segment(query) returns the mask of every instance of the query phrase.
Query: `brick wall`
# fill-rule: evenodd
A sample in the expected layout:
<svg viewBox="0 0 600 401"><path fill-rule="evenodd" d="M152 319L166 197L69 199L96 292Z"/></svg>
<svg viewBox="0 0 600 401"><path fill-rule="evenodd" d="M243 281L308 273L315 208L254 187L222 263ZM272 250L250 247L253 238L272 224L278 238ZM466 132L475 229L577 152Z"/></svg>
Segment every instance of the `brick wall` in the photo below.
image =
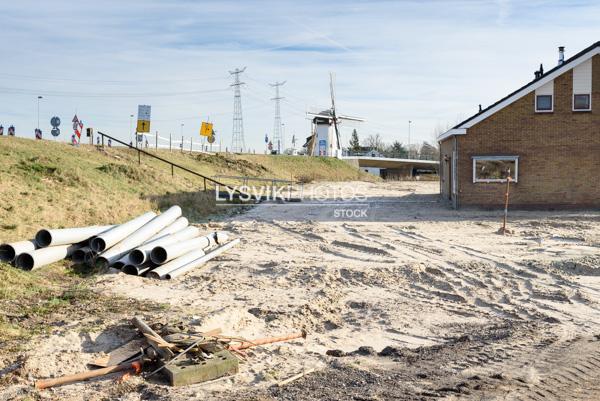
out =
<svg viewBox="0 0 600 401"><path fill-rule="evenodd" d="M534 91L468 129L466 135L458 136L459 206L497 207L502 205L506 183L473 183L472 156L497 155L519 155L519 170L518 183L512 184L510 200L513 207L573 207L577 208L600 207L600 55L595 55L592 62L592 112L572 112L572 69L554 79L554 113L534 113ZM445 150L452 138L442 143L442 163Z"/></svg>

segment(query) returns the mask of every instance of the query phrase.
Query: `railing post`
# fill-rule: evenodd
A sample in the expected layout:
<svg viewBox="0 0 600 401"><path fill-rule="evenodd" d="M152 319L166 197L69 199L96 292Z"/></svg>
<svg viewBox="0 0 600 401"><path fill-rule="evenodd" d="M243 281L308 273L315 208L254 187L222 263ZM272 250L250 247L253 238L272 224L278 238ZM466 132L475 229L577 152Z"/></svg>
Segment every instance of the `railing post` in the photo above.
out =
<svg viewBox="0 0 600 401"><path fill-rule="evenodd" d="M207 191L206 178L204 178L204 192L206 192Z"/></svg>
<svg viewBox="0 0 600 401"><path fill-rule="evenodd" d="M171 164L171 170L172 178L174 175L174 166L175 165Z"/></svg>
<svg viewBox="0 0 600 401"><path fill-rule="evenodd" d="M104 134L101 134L102 140L102 148L104 148Z"/></svg>
<svg viewBox="0 0 600 401"><path fill-rule="evenodd" d="M172 152L172 134L169 134L169 151Z"/></svg>
<svg viewBox="0 0 600 401"><path fill-rule="evenodd" d="M138 164L141 164L141 153L139 147L138 148Z"/></svg>

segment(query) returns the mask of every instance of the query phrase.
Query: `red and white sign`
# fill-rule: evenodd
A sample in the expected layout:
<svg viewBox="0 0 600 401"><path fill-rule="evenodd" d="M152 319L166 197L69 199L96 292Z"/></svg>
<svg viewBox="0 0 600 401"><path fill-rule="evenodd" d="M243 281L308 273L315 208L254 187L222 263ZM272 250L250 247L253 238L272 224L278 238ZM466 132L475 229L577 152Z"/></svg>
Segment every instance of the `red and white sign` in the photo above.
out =
<svg viewBox="0 0 600 401"><path fill-rule="evenodd" d="M73 123L73 129L75 133L79 140L81 137L81 133L83 129L83 122L78 119L77 115L75 115L72 121Z"/></svg>

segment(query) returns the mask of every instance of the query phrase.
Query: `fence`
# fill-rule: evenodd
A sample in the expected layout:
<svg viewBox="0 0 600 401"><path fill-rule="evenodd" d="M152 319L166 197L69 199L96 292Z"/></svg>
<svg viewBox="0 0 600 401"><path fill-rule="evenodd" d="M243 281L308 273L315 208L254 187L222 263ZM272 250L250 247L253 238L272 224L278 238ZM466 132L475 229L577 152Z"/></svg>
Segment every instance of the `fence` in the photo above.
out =
<svg viewBox="0 0 600 401"><path fill-rule="evenodd" d="M222 187L239 195L244 197L249 196L235 188L233 188L214 179L176 163L174 163L161 157L148 152L139 147L135 147L105 133L100 132L96 133L101 136L101 147L104 149L105 137L111 140L137 152L138 156L138 163L141 164L141 154L153 158L170 165L172 177L174 176L175 168L179 169L202 179L203 179L204 191L207 191L207 182L213 184L216 190L217 186Z"/></svg>

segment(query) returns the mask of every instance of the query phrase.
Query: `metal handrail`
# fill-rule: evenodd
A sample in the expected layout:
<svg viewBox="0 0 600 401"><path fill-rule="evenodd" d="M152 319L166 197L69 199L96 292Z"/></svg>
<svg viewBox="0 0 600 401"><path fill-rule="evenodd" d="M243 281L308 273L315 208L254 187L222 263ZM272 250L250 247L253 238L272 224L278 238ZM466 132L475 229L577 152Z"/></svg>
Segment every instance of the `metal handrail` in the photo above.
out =
<svg viewBox="0 0 600 401"><path fill-rule="evenodd" d="M297 181L281 179L265 178L260 177L242 176L215 175L214 174L213 178L230 179L248 181L253 181L277 183L298 184L302 184L301 182Z"/></svg>
<svg viewBox="0 0 600 401"><path fill-rule="evenodd" d="M138 163L141 163L140 154L142 153L146 155L159 160L170 165L171 165L171 170L173 175L173 168L176 167L184 171L204 179L204 191L206 191L206 181L212 182L212 183L226 188L229 190L244 196L251 196L218 181L202 174L180 165L167 160L163 158L145 151L139 148L140 147L135 147L109 135L98 131L97 133L102 136L102 147L104 147L104 136L112 140L138 152Z"/></svg>

